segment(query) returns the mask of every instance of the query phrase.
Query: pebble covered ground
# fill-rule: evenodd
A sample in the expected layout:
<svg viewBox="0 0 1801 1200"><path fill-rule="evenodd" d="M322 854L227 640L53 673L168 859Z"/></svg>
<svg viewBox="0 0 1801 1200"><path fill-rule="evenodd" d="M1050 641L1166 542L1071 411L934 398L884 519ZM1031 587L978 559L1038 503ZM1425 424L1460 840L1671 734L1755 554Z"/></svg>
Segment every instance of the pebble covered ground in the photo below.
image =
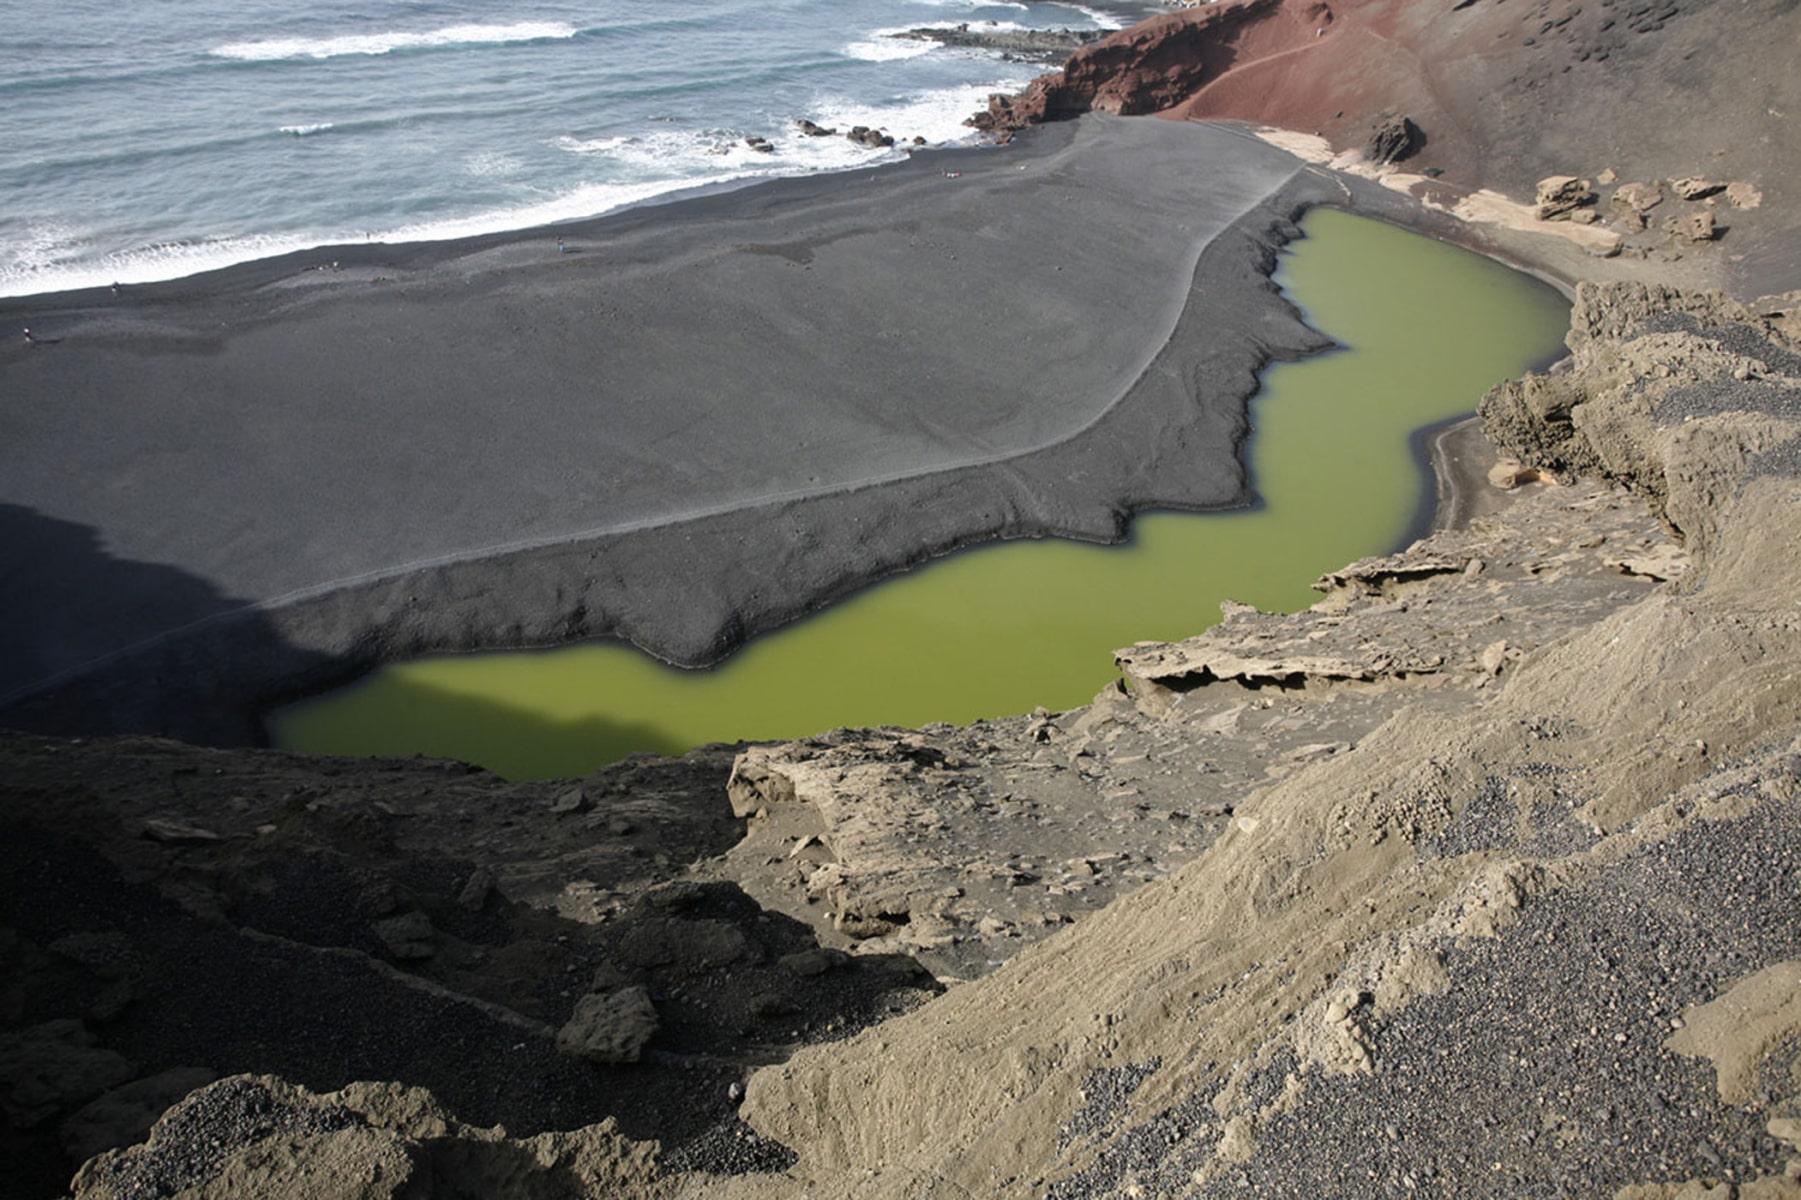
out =
<svg viewBox="0 0 1801 1200"><path fill-rule="evenodd" d="M1698 823L1668 841L1650 845L1589 882L1537 898L1504 936L1448 950L1451 987L1441 995L1419 998L1374 1034L1375 1072L1367 1076L1309 1077L1299 1105L1274 1117L1260 1134L1258 1156L1202 1193L1208 1195L1389 1197L1416 1194L1547 1198L1605 1195L1637 1179L1745 1178L1780 1172L1794 1151L1766 1132L1764 1115L1721 1102L1712 1065L1664 1046L1688 1005L1709 1002L1735 980L1801 953L1801 833L1796 804L1772 802L1743 820ZM1801 757L1774 754L1760 769L1797 776ZM1797 1082L1791 1078L1765 1104L1793 1099Z"/></svg>
<svg viewBox="0 0 1801 1200"><path fill-rule="evenodd" d="M1746 1178L1781 1173L1795 1151L1765 1131L1765 1109L1801 1099L1801 1076L1767 1071L1755 1110L1722 1102L1711 1063L1676 1053L1664 1045L1690 1005L1704 1003L1747 974L1801 953L1801 802L1769 800L1741 819L1699 822L1527 903L1518 923L1498 937L1444 944L1451 985L1441 994L1419 997L1372 1031L1373 1071L1335 1076L1301 1064L1284 1045L1251 1073L1244 1095L1251 1109L1267 1113L1250 1159L1221 1173L1210 1162L1223 1130L1210 1085L1121 1130L1087 1118L1080 1132L1106 1136L1092 1162L1043 1188L1047 1200L1156 1195L1383 1198L1421 1196L1566 1197L1610 1195L1624 1184L1649 1179ZM1790 794L1801 773L1801 755L1784 748L1734 772L1732 787L1754 791L1773 778ZM1143 1081L1143 1066L1092 1080L1098 1097L1112 1095L1123 1080Z"/></svg>

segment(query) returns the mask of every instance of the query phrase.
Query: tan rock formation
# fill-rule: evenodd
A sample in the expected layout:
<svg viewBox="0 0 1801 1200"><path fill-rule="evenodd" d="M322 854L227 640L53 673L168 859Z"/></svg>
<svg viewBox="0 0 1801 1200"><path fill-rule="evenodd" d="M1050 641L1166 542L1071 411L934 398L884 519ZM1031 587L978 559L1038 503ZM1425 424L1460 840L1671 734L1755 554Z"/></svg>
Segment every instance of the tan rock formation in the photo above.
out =
<svg viewBox="0 0 1801 1200"><path fill-rule="evenodd" d="M1620 185L1614 192L1611 198L1611 203L1642 214L1662 203L1664 196L1661 184L1653 182L1629 182Z"/></svg>
<svg viewBox="0 0 1801 1200"><path fill-rule="evenodd" d="M1726 197L1733 207L1739 209L1754 209L1761 206L1763 196L1761 190L1746 182L1736 181L1727 185L1725 192Z"/></svg>
<svg viewBox="0 0 1801 1200"><path fill-rule="evenodd" d="M1672 223L1672 231L1689 242L1704 243L1713 241L1717 235L1716 219L1712 211L1705 210L1683 215Z"/></svg>
<svg viewBox="0 0 1801 1200"><path fill-rule="evenodd" d="M1726 189L1727 184L1698 177L1684 177L1671 180L1670 185L1672 190L1684 201L1696 201L1718 194Z"/></svg>
<svg viewBox="0 0 1801 1200"><path fill-rule="evenodd" d="M1593 204L1597 197L1589 180L1567 175L1553 175L1540 180L1537 185L1535 200L1536 214L1540 220L1568 219L1578 207Z"/></svg>

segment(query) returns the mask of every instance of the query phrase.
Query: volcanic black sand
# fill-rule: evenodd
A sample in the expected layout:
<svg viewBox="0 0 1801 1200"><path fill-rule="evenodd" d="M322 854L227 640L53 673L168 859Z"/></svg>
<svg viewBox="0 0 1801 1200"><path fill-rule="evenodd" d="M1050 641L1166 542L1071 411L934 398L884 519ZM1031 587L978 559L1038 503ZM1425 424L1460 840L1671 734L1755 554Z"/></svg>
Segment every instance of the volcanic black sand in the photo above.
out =
<svg viewBox="0 0 1801 1200"><path fill-rule="evenodd" d="M1131 507L1228 507L1248 496L1237 449L1259 366L1321 347L1265 277L1288 220L1309 202L1349 202L1343 187L1275 148L1213 126L1091 117L985 151L920 154L896 167L775 182L567 226L452 244L333 248L161 285L39 298L0 305L0 512L11 567L0 584L0 700L15 721L52 728L139 729L223 739L249 736L246 714L268 700L410 653L619 634L676 663L705 664L741 640L921 558L981 539L1051 533L1116 539ZM1366 208L1401 205L1372 187Z"/></svg>

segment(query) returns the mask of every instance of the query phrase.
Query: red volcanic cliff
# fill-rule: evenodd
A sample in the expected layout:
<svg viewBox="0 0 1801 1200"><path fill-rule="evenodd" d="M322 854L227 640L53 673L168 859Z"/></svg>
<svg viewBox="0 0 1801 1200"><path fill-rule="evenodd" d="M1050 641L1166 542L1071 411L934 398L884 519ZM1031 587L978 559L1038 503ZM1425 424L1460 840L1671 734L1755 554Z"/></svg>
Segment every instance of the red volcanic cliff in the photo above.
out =
<svg viewBox="0 0 1801 1200"><path fill-rule="evenodd" d="M974 121L981 128L1005 131L1094 111L1131 115L1161 112L1182 102L1241 65L1312 45L1335 20L1330 5L1320 0L1223 0L1219 3L1158 15L1075 52L1060 73L1039 77L1020 96L991 96L989 111Z"/></svg>

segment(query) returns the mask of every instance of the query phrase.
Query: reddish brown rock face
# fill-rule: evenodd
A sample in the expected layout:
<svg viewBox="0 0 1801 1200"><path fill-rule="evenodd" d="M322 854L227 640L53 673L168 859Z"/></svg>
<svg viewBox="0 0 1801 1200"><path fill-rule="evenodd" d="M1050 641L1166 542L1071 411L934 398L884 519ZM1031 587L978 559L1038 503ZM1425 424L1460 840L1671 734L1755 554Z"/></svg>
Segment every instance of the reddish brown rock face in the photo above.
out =
<svg viewBox="0 0 1801 1200"><path fill-rule="evenodd" d="M1039 77L1018 97L994 96L982 127L1005 131L1094 111L1131 115L1162 112L1185 101L1241 63L1306 46L1334 22L1331 6L1318 0L1223 0L1218 3L1156 16L1075 52L1060 73Z"/></svg>

